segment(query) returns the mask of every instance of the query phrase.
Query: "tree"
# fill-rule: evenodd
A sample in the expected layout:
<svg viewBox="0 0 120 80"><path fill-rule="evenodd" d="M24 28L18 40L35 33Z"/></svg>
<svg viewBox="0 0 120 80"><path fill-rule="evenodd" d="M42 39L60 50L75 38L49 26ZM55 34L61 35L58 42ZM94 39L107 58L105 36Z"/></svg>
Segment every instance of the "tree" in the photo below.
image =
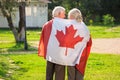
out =
<svg viewBox="0 0 120 80"><path fill-rule="evenodd" d="M120 9L119 11L120 7L120 0L49 0L53 3L49 4L49 14L50 14L55 6L60 6L58 5L65 7L66 11L66 14L70 9L75 8L77 8L81 10L83 17L85 22L89 22L89 20L92 20L97 22L102 21L102 16L106 14L111 14L115 19L115 21L119 23L120 22L120 18L117 16L120 16ZM50 17L51 15L49 15L49 19L51 19L51 17Z"/></svg>
<svg viewBox="0 0 120 80"><path fill-rule="evenodd" d="M22 2L18 2L17 0L0 0L0 6L3 16L6 17L7 21L8 21L8 25L14 36L16 42L21 42L25 41L25 28L24 27L25 23L23 22L25 22L24 17L26 16L22 16L26 14L23 14L23 12L25 8L26 7L22 7L26 4L22 5L24 4ZM18 30L13 24L13 22L12 18L13 12L15 8L18 8L19 6L19 10L20 16L18 17L20 17ZM20 1L22 0L19 0ZM26 0L23 0L24 1ZM27 0L28 1L30 0Z"/></svg>
<svg viewBox="0 0 120 80"><path fill-rule="evenodd" d="M48 9L49 7L48 12L48 18L49 20L52 19L52 10L53 10L55 6L57 6L61 5L63 1L61 0L48 0L52 2L51 3L47 5L49 6Z"/></svg>
<svg viewBox="0 0 120 80"><path fill-rule="evenodd" d="M6 17L7 21L8 21L8 25L10 29L11 31L12 29L12 32L15 38L15 41L18 42L19 40L17 29L14 27L12 19L12 15L13 7L17 6L15 5L16 1L10 0L0 0L0 6L3 16Z"/></svg>
<svg viewBox="0 0 120 80"><path fill-rule="evenodd" d="M119 18L120 14L120 0L101 0L102 11L101 11L103 15L107 14L111 14L115 19L115 21L119 23L120 21L120 16Z"/></svg>

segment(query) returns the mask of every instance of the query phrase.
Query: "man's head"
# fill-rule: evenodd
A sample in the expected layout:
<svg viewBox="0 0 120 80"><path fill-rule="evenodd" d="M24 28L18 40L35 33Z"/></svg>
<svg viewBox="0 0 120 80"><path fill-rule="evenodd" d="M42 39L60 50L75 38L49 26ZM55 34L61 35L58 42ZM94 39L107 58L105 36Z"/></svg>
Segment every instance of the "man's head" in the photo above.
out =
<svg viewBox="0 0 120 80"><path fill-rule="evenodd" d="M61 7L62 6L58 6L54 8L52 12L52 16L55 17L61 18L65 18L65 8Z"/></svg>

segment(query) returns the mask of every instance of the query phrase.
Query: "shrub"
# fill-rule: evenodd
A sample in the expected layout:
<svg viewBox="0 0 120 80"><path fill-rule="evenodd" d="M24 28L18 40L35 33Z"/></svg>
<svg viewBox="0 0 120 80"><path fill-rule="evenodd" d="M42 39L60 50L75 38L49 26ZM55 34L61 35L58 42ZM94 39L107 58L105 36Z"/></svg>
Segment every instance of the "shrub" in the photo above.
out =
<svg viewBox="0 0 120 80"><path fill-rule="evenodd" d="M101 20L101 19L100 15L96 15L94 21L96 22L100 22Z"/></svg>
<svg viewBox="0 0 120 80"><path fill-rule="evenodd" d="M106 25L114 26L114 19L115 21L114 17L113 17L109 14L105 14L107 15L103 15L103 24Z"/></svg>
<svg viewBox="0 0 120 80"><path fill-rule="evenodd" d="M92 26L93 24L93 20L91 18L89 21L89 25Z"/></svg>

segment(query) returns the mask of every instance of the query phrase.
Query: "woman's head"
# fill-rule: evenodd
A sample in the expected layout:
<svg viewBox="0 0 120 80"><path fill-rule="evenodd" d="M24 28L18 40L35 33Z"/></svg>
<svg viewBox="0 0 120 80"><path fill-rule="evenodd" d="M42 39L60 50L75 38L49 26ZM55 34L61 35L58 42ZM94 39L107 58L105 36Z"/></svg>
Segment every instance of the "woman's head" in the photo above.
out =
<svg viewBox="0 0 120 80"><path fill-rule="evenodd" d="M80 10L76 8L74 8L70 10L68 14L68 18L70 19L74 19L78 22L81 22L83 20L82 15Z"/></svg>

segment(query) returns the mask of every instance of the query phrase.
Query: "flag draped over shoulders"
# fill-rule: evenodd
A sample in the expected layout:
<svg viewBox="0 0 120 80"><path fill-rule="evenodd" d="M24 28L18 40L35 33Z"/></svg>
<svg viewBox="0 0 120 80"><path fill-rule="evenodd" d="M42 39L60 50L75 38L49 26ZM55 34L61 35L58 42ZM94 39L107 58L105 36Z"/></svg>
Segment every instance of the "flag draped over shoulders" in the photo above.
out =
<svg viewBox="0 0 120 80"><path fill-rule="evenodd" d="M40 39L40 43L39 45L43 48L43 52L45 56L46 60L47 60L54 63L64 65L75 66L75 64L79 64L81 53L82 55L82 52L86 46L86 42L88 41L89 37L89 32L86 27L84 23L82 22L83 23L78 23L74 20L69 20L57 18L54 18L52 24L52 26L51 30L47 29L51 27L45 27L47 26L51 26L47 24L43 29L41 37L44 36L42 42ZM42 45L44 46L40 45L40 44L44 44ZM47 30L49 31L44 31ZM45 37L48 36L47 38Z"/></svg>
<svg viewBox="0 0 120 80"><path fill-rule="evenodd" d="M43 56L45 59L51 62L62 65L75 66L80 72L84 74L84 71L87 59L89 54L88 54L90 50L90 46L87 46L91 43L90 40L90 35L89 31L87 27L84 23L85 22L81 22L79 23L75 21L77 20L70 20L58 18L54 18L53 20L48 22L43 26L43 30L42 31L40 40L38 50L38 54L39 56Z"/></svg>

